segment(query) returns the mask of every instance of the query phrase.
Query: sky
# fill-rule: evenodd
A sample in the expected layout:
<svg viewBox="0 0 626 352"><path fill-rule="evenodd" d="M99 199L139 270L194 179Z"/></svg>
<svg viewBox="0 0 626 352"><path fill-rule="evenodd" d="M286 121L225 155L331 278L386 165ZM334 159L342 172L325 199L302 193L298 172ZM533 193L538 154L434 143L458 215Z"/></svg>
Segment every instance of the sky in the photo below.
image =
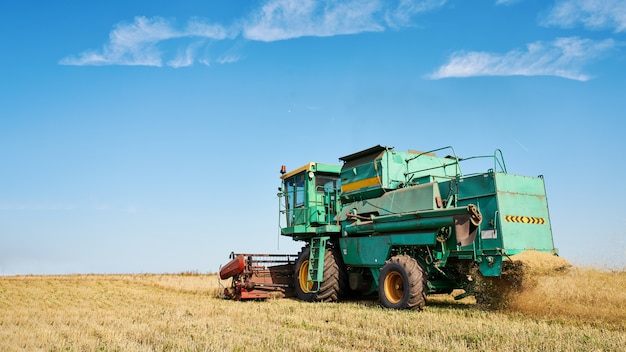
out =
<svg viewBox="0 0 626 352"><path fill-rule="evenodd" d="M297 253L303 243L279 236L279 204L277 194L281 164L293 169L312 161L339 164L340 157L380 144L401 150L431 150L452 145L459 156L490 155L500 148L509 173L532 176L544 175L554 240L561 255L574 264L626 268L626 209L624 116L626 111L626 0L356 0L334 1L286 0L174 1L59 1L25 0L0 3L0 275L44 274L217 272L231 251L255 253ZM464 172L482 172L493 166L489 163Z"/></svg>

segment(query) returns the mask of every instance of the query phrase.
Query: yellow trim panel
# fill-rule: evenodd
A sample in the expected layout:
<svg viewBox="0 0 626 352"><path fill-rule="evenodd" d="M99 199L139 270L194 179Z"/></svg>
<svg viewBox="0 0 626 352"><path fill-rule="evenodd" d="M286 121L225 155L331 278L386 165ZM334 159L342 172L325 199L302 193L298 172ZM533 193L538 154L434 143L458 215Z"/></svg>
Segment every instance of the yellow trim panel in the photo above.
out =
<svg viewBox="0 0 626 352"><path fill-rule="evenodd" d="M310 163L291 171L285 174L280 177L281 179L285 179L297 174L303 171L311 171L312 167L317 163L314 162L310 162Z"/></svg>
<svg viewBox="0 0 626 352"><path fill-rule="evenodd" d="M380 184L379 179L376 175L375 177L373 177L361 180L346 184L342 184L342 192L348 192L356 190L367 187L378 185Z"/></svg>

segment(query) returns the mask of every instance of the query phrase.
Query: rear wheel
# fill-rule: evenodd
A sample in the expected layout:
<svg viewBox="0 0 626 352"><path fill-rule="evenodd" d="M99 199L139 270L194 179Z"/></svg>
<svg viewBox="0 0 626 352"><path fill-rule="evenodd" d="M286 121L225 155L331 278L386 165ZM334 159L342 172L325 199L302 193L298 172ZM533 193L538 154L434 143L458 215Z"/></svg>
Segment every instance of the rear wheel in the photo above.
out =
<svg viewBox="0 0 626 352"><path fill-rule="evenodd" d="M302 249L295 266L295 289L297 298L301 300L311 302L315 301L328 302L334 302L339 300L343 294L347 284L347 272L344 270L340 255L333 247L327 247L324 256L324 264L323 279L318 290L315 290L313 283L307 281L308 277L310 249L308 246Z"/></svg>
<svg viewBox="0 0 626 352"><path fill-rule="evenodd" d="M425 306L427 289L425 276L423 268L419 265L415 259L407 255L399 255L393 257L386 262L381 271L378 290L380 302L385 308L400 309L416 309L421 310Z"/></svg>

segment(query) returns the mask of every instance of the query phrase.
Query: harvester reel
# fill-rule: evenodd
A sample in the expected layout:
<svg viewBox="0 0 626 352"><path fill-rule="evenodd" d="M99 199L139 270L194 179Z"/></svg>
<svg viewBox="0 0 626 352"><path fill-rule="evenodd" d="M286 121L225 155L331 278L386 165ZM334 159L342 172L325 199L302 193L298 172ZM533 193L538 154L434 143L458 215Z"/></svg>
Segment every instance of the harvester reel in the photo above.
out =
<svg viewBox="0 0 626 352"><path fill-rule="evenodd" d="M381 270L378 289L379 297L381 303L385 308L400 309L415 309L422 310L426 302L427 287L424 270L415 259L407 255L397 255L388 260Z"/></svg>

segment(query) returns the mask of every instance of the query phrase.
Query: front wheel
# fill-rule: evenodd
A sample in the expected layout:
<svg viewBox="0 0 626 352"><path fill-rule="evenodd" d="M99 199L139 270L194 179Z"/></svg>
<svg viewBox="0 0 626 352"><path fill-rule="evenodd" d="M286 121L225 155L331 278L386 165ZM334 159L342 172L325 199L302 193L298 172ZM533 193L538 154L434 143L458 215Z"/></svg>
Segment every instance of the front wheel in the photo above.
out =
<svg viewBox="0 0 626 352"><path fill-rule="evenodd" d="M304 301L311 302L317 301L322 302L335 302L339 300L344 293L347 280L346 277L347 273L343 270L343 263L340 254L333 248L327 247L324 256L324 264L323 279L318 290L314 290L313 283L308 281L309 260L310 254L310 247L303 248L298 257L295 267L295 289L297 298Z"/></svg>
<svg viewBox="0 0 626 352"><path fill-rule="evenodd" d="M379 283L378 291L381 304L386 308L399 309L416 309L421 310L425 306L427 289L425 274L423 268L419 265L415 259L407 255L397 255L388 260L382 268Z"/></svg>

